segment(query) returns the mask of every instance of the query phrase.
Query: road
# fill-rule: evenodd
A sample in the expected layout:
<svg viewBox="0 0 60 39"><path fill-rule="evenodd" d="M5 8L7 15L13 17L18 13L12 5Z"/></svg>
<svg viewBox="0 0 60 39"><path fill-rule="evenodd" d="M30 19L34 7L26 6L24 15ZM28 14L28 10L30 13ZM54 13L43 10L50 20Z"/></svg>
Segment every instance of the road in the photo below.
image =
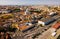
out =
<svg viewBox="0 0 60 39"><path fill-rule="evenodd" d="M37 39L46 39L55 31L53 30L55 29L51 28L49 29L43 33L42 32L42 36L41 34Z"/></svg>

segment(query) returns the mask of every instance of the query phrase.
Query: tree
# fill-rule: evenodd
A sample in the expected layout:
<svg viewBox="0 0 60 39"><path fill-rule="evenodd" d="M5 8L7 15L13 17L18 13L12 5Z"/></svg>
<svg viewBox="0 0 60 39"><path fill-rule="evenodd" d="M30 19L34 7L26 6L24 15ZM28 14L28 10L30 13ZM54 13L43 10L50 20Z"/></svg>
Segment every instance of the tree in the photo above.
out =
<svg viewBox="0 0 60 39"><path fill-rule="evenodd" d="M17 8L17 9L12 10L15 12L20 12L20 9Z"/></svg>
<svg viewBox="0 0 60 39"><path fill-rule="evenodd" d="M59 35L57 39L60 39L60 35Z"/></svg>
<svg viewBox="0 0 60 39"><path fill-rule="evenodd" d="M0 27L0 32L5 32L5 31L4 27Z"/></svg>
<svg viewBox="0 0 60 39"><path fill-rule="evenodd" d="M8 27L8 31L13 32L17 31L16 30L16 28Z"/></svg>

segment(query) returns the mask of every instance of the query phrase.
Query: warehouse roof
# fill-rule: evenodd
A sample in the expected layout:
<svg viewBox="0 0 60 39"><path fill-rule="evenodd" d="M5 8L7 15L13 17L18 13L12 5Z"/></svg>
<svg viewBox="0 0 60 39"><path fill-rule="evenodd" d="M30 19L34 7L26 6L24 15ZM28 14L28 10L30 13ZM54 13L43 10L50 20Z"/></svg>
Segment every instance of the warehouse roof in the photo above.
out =
<svg viewBox="0 0 60 39"><path fill-rule="evenodd" d="M55 25L51 26L56 29L60 27L60 22L58 23L56 23Z"/></svg>

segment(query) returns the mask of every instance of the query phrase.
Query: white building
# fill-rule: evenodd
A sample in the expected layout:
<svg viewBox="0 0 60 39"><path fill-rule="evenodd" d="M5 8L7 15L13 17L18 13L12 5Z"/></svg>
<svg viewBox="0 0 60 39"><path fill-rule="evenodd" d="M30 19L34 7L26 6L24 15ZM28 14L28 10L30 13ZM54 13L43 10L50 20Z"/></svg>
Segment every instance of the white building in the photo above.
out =
<svg viewBox="0 0 60 39"><path fill-rule="evenodd" d="M10 11L7 11L3 10L5 11L0 11L0 13L8 13Z"/></svg>
<svg viewBox="0 0 60 39"><path fill-rule="evenodd" d="M54 32L50 35L55 36L56 34L56 32Z"/></svg>
<svg viewBox="0 0 60 39"><path fill-rule="evenodd" d="M26 23L27 25L32 26L32 23Z"/></svg>
<svg viewBox="0 0 60 39"><path fill-rule="evenodd" d="M38 21L38 25L42 24L44 27L45 23L42 21Z"/></svg>
<svg viewBox="0 0 60 39"><path fill-rule="evenodd" d="M26 15L30 13L28 8L27 8L24 15Z"/></svg>
<svg viewBox="0 0 60 39"><path fill-rule="evenodd" d="M50 15L57 14L55 13L57 12L52 12L47 15Z"/></svg>

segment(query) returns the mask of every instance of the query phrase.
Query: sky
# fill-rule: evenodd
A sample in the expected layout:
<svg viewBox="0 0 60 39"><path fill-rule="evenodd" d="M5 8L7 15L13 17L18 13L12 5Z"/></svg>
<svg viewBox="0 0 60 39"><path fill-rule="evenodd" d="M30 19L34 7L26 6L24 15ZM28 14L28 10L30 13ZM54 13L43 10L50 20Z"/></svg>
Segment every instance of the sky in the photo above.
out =
<svg viewBox="0 0 60 39"><path fill-rule="evenodd" d="M41 5L39 4L48 5L60 5L60 0L0 0L0 5Z"/></svg>

